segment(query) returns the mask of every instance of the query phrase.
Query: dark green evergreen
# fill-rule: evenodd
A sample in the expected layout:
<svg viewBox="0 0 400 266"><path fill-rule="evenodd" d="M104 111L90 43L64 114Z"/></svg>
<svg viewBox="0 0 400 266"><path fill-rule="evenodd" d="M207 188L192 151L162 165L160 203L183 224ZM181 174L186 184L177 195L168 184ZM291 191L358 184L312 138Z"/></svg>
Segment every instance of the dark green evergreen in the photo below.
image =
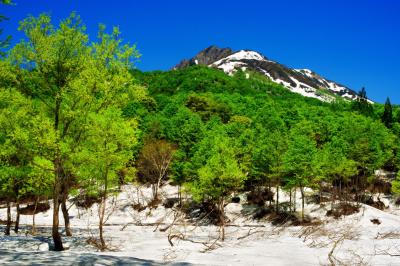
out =
<svg viewBox="0 0 400 266"><path fill-rule="evenodd" d="M368 116L372 116L373 114L373 108L372 104L368 101L366 90L363 86L362 89L358 92L358 96L356 100L352 102L353 109L364 115Z"/></svg>
<svg viewBox="0 0 400 266"><path fill-rule="evenodd" d="M384 106L384 112L381 118L382 122L384 123L386 127L391 128L393 125L393 112L391 103L389 98L387 98L387 99Z"/></svg>

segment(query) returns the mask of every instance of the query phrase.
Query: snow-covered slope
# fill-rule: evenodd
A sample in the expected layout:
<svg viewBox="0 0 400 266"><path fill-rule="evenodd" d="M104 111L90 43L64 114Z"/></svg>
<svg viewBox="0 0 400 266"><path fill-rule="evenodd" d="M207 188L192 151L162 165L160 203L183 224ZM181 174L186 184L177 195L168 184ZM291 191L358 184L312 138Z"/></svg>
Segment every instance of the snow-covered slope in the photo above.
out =
<svg viewBox="0 0 400 266"><path fill-rule="evenodd" d="M308 69L291 69L279 63L270 60L258 52L247 50L242 50L235 52L228 48L220 48L212 46L202 51L193 58L189 60L184 60L174 68L182 68L190 65L199 64L207 65L213 67L223 70L227 74L231 75L239 69L244 71L249 70L258 72L266 76L273 81L284 86L293 92L298 93L304 96L309 97L316 98L320 100L329 102L335 99L334 94L348 100L354 100L358 98L357 93L350 89L333 81L327 79Z"/></svg>

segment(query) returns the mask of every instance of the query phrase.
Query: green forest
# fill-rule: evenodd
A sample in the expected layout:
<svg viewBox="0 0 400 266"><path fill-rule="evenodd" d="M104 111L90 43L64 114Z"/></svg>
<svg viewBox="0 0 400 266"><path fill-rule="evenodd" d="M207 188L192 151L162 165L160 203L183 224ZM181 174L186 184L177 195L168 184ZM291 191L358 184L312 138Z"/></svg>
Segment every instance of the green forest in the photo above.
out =
<svg viewBox="0 0 400 266"><path fill-rule="evenodd" d="M334 102L328 103L296 94L257 73L237 71L232 77L219 70L203 66L193 66L178 70L143 72L134 67L141 54L136 46L124 43L117 27L109 29L100 24L97 37L89 40L85 27L79 16L74 13L59 23L53 22L50 16L29 17L20 23L20 29L27 38L3 52L0 62L0 201L7 204L9 216L6 222L6 235L12 230L11 207L19 208L21 202L37 202L45 199L52 200L53 216L52 236L55 251L64 249L59 227L65 227L66 236L72 235L66 203L69 197L95 198L100 204L99 212L100 245L106 246L102 229L107 198L116 193L121 185L129 183L147 184L152 187L153 204L159 204L159 188L168 182L179 187L181 206L189 205L192 201L215 208L217 224L225 227L224 205L240 194L247 193L254 202L265 202L270 211L291 213L304 220L305 189L313 189L318 202L339 200L344 202L365 203L370 193L400 194L400 177L385 182L375 174L376 169L397 172L400 167L400 108L391 104L389 99L383 104L368 102L365 89L360 90L358 100L348 101L337 97ZM297 210L292 202L292 192L302 194L302 209ZM280 204L279 196L280 189L291 195L290 204ZM18 215L14 229L18 232ZM59 220L59 213L63 214L64 220ZM330 198L324 199L327 192Z"/></svg>

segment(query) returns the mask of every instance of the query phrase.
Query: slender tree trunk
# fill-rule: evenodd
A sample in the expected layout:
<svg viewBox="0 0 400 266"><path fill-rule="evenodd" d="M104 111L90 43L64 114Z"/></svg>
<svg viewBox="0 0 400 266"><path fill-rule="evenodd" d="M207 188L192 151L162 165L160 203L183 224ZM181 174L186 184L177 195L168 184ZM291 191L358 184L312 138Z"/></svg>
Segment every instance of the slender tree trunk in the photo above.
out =
<svg viewBox="0 0 400 266"><path fill-rule="evenodd" d="M355 187L357 188L355 188L356 194L355 192L356 196L355 194L356 200L357 205L358 207L359 199L358 193L359 185L359 178L357 175L356 180L355 184L356 183Z"/></svg>
<svg viewBox="0 0 400 266"><path fill-rule="evenodd" d="M39 196L37 196L35 200L35 205L32 218L32 235L35 235L36 234L35 219L36 212L39 200Z"/></svg>
<svg viewBox="0 0 400 266"><path fill-rule="evenodd" d="M290 187L289 194L289 211L292 212L292 190Z"/></svg>
<svg viewBox="0 0 400 266"><path fill-rule="evenodd" d="M12 223L11 218L11 205L9 200L7 198L7 219L5 231L5 235L9 236L10 235L11 223Z"/></svg>
<svg viewBox="0 0 400 266"><path fill-rule="evenodd" d="M55 180L53 194L53 217L52 232L52 236L54 244L54 251L60 251L64 250L61 236L59 232L59 210L60 204L59 200L62 186L63 178L62 164L60 152L59 147L60 141L58 138L56 141L57 148L54 160L54 170ZM56 133L59 129L59 120L61 105L61 95L57 94L55 98L54 121L54 129Z"/></svg>
<svg viewBox="0 0 400 266"><path fill-rule="evenodd" d="M158 177L157 183L155 189L155 193L154 198L155 200L158 199L158 190L160 186L163 175L162 175Z"/></svg>
<svg viewBox="0 0 400 266"><path fill-rule="evenodd" d="M154 201L157 197L156 184L152 184L152 186L151 184L152 188L153 199Z"/></svg>
<svg viewBox="0 0 400 266"><path fill-rule="evenodd" d="M71 182L70 181L70 175L68 172L67 174L63 173L63 183L61 187L61 209L63 214L65 229L66 236L72 236L70 225L69 213L67 207L67 201L70 187L69 187Z"/></svg>
<svg viewBox="0 0 400 266"><path fill-rule="evenodd" d="M279 213L279 186L276 186L276 213Z"/></svg>
<svg viewBox="0 0 400 266"><path fill-rule="evenodd" d="M59 232L59 213L60 201L59 201L61 189L62 175L61 164L60 160L59 155L58 155L55 161L56 170L55 171L55 180L53 196L53 215L52 236L54 244L54 250L56 251L60 251L64 250L61 236Z"/></svg>
<svg viewBox="0 0 400 266"><path fill-rule="evenodd" d="M268 193L270 193L271 192L272 194L271 185L270 180L268 183ZM269 198L269 207L273 206L272 205L273 195L270 197Z"/></svg>
<svg viewBox="0 0 400 266"><path fill-rule="evenodd" d="M322 205L322 182L320 182L319 187L319 204Z"/></svg>
<svg viewBox="0 0 400 266"><path fill-rule="evenodd" d="M304 220L304 213L305 201L304 192L304 188L302 187L300 187L301 194L302 200L302 210L301 215L303 222Z"/></svg>
<svg viewBox="0 0 400 266"><path fill-rule="evenodd" d="M106 205L106 201L108 192L108 168L106 168L104 179L104 190L100 206L99 215L99 236L101 244L101 249L104 250L106 249L106 245L103 234L103 228Z"/></svg>
<svg viewBox="0 0 400 266"><path fill-rule="evenodd" d="M61 207L64 219L65 224L65 228L66 236L72 236L72 233L70 227L70 222L68 210L66 204L66 200L67 196L65 195L63 195L62 204L61 202Z"/></svg>
<svg viewBox="0 0 400 266"><path fill-rule="evenodd" d="M69 220L69 216L67 206L66 200L64 197L61 203L61 209L64 217L65 229L65 234L68 236L72 236L71 229L71 225Z"/></svg>
<svg viewBox="0 0 400 266"><path fill-rule="evenodd" d="M221 241L224 241L225 239L225 221L224 204L224 199L221 199L219 204L219 208L221 227Z"/></svg>
<svg viewBox="0 0 400 266"><path fill-rule="evenodd" d="M331 210L333 210L333 208L335 197L335 187L336 186L332 185L331 192Z"/></svg>
<svg viewBox="0 0 400 266"><path fill-rule="evenodd" d="M20 210L19 199L17 199L16 206L16 218L14 230L15 233L18 233L19 229L20 215Z"/></svg>
<svg viewBox="0 0 400 266"><path fill-rule="evenodd" d="M181 185L178 185L178 194L179 206L182 207L182 196Z"/></svg>
<svg viewBox="0 0 400 266"><path fill-rule="evenodd" d="M297 192L297 188L295 186L294 190L294 194L293 201L294 205L293 203L293 211L296 212L297 207L296 206L297 202L296 201L297 194L296 196Z"/></svg>
<svg viewBox="0 0 400 266"><path fill-rule="evenodd" d="M363 174L361 182L362 184L360 185L361 191L360 199L360 203L362 203L363 199L365 198L365 194L366 180L366 175L364 171ZM361 204L357 205L360 206L360 205Z"/></svg>
<svg viewBox="0 0 400 266"><path fill-rule="evenodd" d="M103 196L100 204L99 221L99 236L101 244L101 250L104 250L106 246L106 245L103 234L103 227L106 203L106 201L105 196Z"/></svg>

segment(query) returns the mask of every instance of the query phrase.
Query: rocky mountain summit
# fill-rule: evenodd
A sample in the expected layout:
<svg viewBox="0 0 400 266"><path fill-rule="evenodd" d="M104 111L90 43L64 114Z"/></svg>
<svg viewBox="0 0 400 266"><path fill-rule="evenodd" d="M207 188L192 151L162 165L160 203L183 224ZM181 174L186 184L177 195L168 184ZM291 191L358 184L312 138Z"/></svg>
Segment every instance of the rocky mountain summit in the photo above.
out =
<svg viewBox="0 0 400 266"><path fill-rule="evenodd" d="M284 65L269 59L263 55L255 51L247 50L242 50L235 52L229 48L220 48L215 46L211 46L199 52L196 56L188 60L183 60L173 68L178 69L193 65L205 65L223 70L227 74L231 75L239 70L245 71L254 71L262 74L266 76L272 81L282 85L293 92L298 93L304 96L309 97L316 98L323 101L332 101L338 96L348 100L354 100L358 98L357 93L351 89L345 86L325 78L309 69L292 69Z"/></svg>

